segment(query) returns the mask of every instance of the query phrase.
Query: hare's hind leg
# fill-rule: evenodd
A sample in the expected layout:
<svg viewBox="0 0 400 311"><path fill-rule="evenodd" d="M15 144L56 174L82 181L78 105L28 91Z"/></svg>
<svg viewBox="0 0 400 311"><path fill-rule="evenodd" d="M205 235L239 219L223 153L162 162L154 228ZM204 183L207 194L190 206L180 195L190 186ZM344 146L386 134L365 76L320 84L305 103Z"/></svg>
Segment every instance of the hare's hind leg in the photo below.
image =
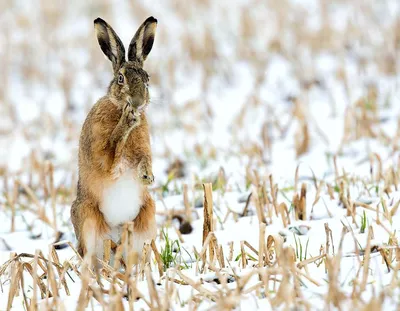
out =
<svg viewBox="0 0 400 311"><path fill-rule="evenodd" d="M81 237L80 239L81 233L81 229L82 225L79 211L80 203L79 197L77 197L73 202L70 210L71 222L72 222L76 238L78 242L77 245L77 250L80 256L83 256L83 246L81 242L80 243Z"/></svg>
<svg viewBox="0 0 400 311"><path fill-rule="evenodd" d="M77 200L74 201L71 211L71 218L75 231L78 242L78 251L81 256L85 256L88 252L91 255L95 255L102 260L103 252L103 237L107 235L109 231L109 228L104 219L103 214L98 210L98 205L90 200Z"/></svg>
<svg viewBox="0 0 400 311"><path fill-rule="evenodd" d="M146 189L143 198L143 204L138 215L134 221L134 240L133 245L134 249L138 254L140 258L143 250L143 247L146 242L149 243L156 238L157 230L155 219L155 205L154 201Z"/></svg>

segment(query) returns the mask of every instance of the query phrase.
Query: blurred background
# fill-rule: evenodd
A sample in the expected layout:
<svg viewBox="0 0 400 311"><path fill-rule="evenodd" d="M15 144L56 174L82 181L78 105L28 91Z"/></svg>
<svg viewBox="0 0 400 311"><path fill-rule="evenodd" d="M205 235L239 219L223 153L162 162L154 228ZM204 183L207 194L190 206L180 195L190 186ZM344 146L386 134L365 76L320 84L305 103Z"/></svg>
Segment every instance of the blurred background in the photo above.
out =
<svg viewBox="0 0 400 311"><path fill-rule="evenodd" d="M156 202L158 230L157 247L171 252L165 261L170 265L177 255L172 256L173 244L179 240L186 253L201 249L203 218L203 199L203 182L213 182L213 224L222 253L222 244L234 266L251 267L258 265L252 260L245 264L243 240L255 246L261 245L257 219L268 224L266 254L270 254L270 234L280 234L296 251L297 259L302 263L302 244L305 255L330 254L328 228L333 247L347 231L339 261L322 259L309 271L324 288L296 281L293 288L284 280L298 280L287 271L296 271L285 258L283 281L273 274L273 291L261 290L257 281L252 290L265 302L293 303L303 300L318 307L348 296L357 307L371 300L374 304L364 309L376 309L385 301L396 301L398 286L396 267L390 274L386 253L395 268L395 252L400 236L398 209L400 196L400 0L394 0L132 0L128 1L94 0L0 0L0 264L12 258L12 252L34 254L38 248L48 255L49 245L65 239L74 243L69 207L76 196L78 144L82 125L90 109L106 92L112 77L112 66L101 51L95 35L93 20L99 16L107 21L127 46L143 20L150 16L157 18L158 26L153 48L144 66L150 77L151 102L147 110L151 133L155 182L150 191ZM160 298L182 308L189 291L196 306L214 296L198 295L198 287L180 287L183 291L170 294L174 286L157 287ZM225 294L226 279L218 296L222 302L234 303L237 293L247 291L241 281L229 285L232 295ZM7 288L18 289L16 277L11 281L0 279L0 310L9 298ZM175 216L183 214L192 225L183 239ZM61 259L75 255L69 247L60 253ZM42 273L39 279L48 284L51 274ZM277 301L273 295L277 283L285 285L279 288ZM15 276L29 266L15 266ZM86 296L87 282L84 291L70 298ZM30 283L24 283L28 293L32 293ZM257 301L250 296L243 303ZM361 261L360 252L367 254ZM87 296L97 293L92 289Z"/></svg>
<svg viewBox="0 0 400 311"><path fill-rule="evenodd" d="M165 182L169 168L173 166L184 167L186 172L204 174L223 168L227 174L244 176L249 168L256 168L261 172L293 177L293 170L300 161L308 163L320 177L330 173L330 155L351 155L352 160L359 160L357 140L364 137L374 142L371 148L378 151L381 146L395 154L398 148L398 137L400 37L400 2L396 0L349 0L215 1L205 0L183 1L170 0L148 1L4 1L0 1L0 161L1 171L19 174L31 168L35 161L50 160L63 175L76 175L78 139L82 123L93 104L104 95L112 75L111 64L103 55L98 45L93 28L93 20L99 16L109 22L127 46L141 23L151 14L159 20L154 47L144 66L150 75L151 103L147 112L151 127L156 182Z"/></svg>

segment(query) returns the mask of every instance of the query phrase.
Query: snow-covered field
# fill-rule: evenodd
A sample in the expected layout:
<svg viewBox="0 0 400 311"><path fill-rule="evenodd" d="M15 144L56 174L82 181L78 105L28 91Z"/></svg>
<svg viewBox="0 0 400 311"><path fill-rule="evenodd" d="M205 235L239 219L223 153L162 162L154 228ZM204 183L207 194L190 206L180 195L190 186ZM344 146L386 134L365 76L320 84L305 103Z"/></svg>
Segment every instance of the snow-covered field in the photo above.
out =
<svg viewBox="0 0 400 311"><path fill-rule="evenodd" d="M0 309L82 310L86 307L98 310L130 309L175 310L325 310L397 310L400 306L400 249L399 244L400 210L400 2L396 0L362 0L208 1L111 1L3 1L0 6L0 192ZM88 270L86 264L73 251L75 240L68 212L76 192L78 139L81 126L90 108L105 92L112 75L111 66L101 52L94 34L93 21L98 15L108 21L127 44L142 21L151 15L159 19L154 47L145 65L150 77L151 103L147 111L151 129L155 185L150 189L157 205L158 234L155 243L162 265L153 251L150 263L140 263L131 278L123 271L105 265L98 271ZM212 183L213 232L203 246L204 216L204 183ZM192 232L184 235L178 217L191 223Z"/></svg>

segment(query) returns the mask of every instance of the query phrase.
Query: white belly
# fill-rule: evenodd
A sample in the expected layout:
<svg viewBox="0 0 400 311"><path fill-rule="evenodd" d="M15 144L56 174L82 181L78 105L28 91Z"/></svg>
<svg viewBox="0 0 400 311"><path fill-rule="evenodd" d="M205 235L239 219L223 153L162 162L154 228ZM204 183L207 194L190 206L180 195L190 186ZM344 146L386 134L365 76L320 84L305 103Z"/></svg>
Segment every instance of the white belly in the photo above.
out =
<svg viewBox="0 0 400 311"><path fill-rule="evenodd" d="M131 170L127 170L113 183L104 188L103 194L103 198L101 206L101 210L107 223L112 227L116 226L125 222L134 220L139 213L142 203L142 186L134 177L134 172Z"/></svg>

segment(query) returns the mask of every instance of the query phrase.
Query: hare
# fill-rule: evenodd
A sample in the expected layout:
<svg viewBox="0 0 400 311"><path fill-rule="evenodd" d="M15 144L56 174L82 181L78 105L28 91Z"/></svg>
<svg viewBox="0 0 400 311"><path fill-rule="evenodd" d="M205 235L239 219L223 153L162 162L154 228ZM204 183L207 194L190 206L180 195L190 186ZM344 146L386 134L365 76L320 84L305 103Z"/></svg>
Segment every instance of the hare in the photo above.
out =
<svg viewBox="0 0 400 311"><path fill-rule="evenodd" d="M153 47L157 21L154 17L150 17L140 26L129 45L127 62L125 56L125 49L120 39L110 26L100 18L93 20L98 41L102 51L112 63L114 77L109 86L107 94L96 102L90 111L82 127L79 144L79 178L77 186L77 196L71 207L71 218L78 242L78 250L81 256L88 253L101 258L103 254L103 240L108 238L118 243L123 223L134 220L134 250L140 254L145 242L155 238L156 234L155 211L155 204L149 193L147 186L153 183L152 162L148 124L144 110L149 103L149 93L148 89L149 77L142 65Z"/></svg>

